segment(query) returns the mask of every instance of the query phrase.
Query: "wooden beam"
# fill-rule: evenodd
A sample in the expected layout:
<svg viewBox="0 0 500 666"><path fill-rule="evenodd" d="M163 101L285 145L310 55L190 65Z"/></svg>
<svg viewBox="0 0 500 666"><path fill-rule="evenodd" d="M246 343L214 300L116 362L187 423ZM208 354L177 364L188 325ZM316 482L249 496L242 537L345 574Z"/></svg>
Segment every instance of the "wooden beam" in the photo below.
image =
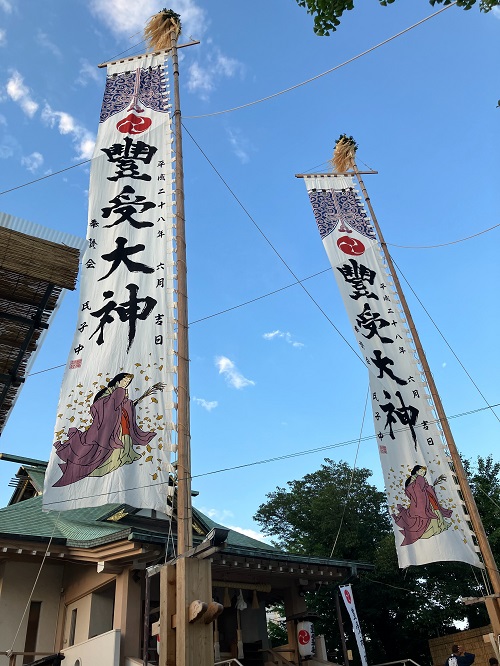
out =
<svg viewBox="0 0 500 666"><path fill-rule="evenodd" d="M163 666L176 666L176 632L173 626L173 617L176 612L176 564L164 565L160 570L160 655L159 663Z"/></svg>
<svg viewBox="0 0 500 666"><path fill-rule="evenodd" d="M213 625L200 622L189 623L189 609L191 602L198 598L210 602L212 598L211 566L209 561L195 558L181 558L176 562L177 574L177 600L176 655L178 666L205 666L212 663L214 659L213 648Z"/></svg>

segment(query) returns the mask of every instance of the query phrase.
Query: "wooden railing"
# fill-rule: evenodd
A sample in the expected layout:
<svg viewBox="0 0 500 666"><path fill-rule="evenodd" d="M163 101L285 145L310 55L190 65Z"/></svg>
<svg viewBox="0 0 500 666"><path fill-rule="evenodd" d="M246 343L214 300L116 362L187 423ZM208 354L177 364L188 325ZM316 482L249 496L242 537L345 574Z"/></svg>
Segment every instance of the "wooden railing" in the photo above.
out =
<svg viewBox="0 0 500 666"><path fill-rule="evenodd" d="M396 661L386 662L379 664L375 665L378 666L394 666L397 664L403 664L403 666L406 666L406 664L412 664L415 666L421 666L411 658L404 658L406 659L401 659Z"/></svg>
<svg viewBox="0 0 500 666"><path fill-rule="evenodd" d="M52 652L12 652L6 656L9 656L9 666L17 666L16 661L18 657L31 657L30 661L34 661L39 658L55 654Z"/></svg>
<svg viewBox="0 0 500 666"><path fill-rule="evenodd" d="M268 649L263 649L259 652L270 654L271 659L280 666L297 666L297 662L290 661L280 654L280 648L266 648ZM290 648L286 648L287 653L294 652Z"/></svg>

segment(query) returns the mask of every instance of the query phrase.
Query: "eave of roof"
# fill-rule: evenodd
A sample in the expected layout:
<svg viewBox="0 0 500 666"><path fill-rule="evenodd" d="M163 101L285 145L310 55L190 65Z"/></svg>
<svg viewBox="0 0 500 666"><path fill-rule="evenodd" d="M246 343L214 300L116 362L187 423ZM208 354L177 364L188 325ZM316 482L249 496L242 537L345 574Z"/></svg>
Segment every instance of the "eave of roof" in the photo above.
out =
<svg viewBox="0 0 500 666"><path fill-rule="evenodd" d="M165 546L169 530L168 521L154 520L128 513L133 509L122 504L109 504L98 507L89 507L61 512L42 510L42 496L37 496L0 509L0 541L33 542L47 542L51 539L53 544L81 551L81 558L84 552L122 541L137 544ZM347 569L351 571L373 569L373 565L367 563L288 553L268 544L249 537L234 530L230 530L223 553L225 557L271 561L296 565ZM193 517L197 524L203 528L206 534L214 527L227 528L214 521L193 507ZM23 467L30 477L35 473L38 483L43 472L39 467L34 469L27 465ZM123 508L123 518L117 521L108 520L110 517L120 513ZM202 541L203 537L195 534L194 539L195 543ZM132 523L127 525L127 518Z"/></svg>
<svg viewBox="0 0 500 666"><path fill-rule="evenodd" d="M0 432L5 424L41 344L52 317L60 304L65 289L74 289L79 268L79 252L84 246L84 241L69 235L51 231L0 212L0 408Z"/></svg>

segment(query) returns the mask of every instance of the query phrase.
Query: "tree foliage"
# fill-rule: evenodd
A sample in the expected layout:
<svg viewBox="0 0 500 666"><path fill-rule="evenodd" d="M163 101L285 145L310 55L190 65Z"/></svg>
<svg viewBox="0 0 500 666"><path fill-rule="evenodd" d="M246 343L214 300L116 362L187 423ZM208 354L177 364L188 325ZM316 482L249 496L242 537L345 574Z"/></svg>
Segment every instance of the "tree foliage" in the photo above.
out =
<svg viewBox="0 0 500 666"><path fill-rule="evenodd" d="M314 16L314 32L318 35L323 36L327 36L332 32L336 31L344 11L348 11L354 9L354 0L296 0L299 6L306 8L308 13ZM494 7L500 5L500 0L479 0L479 7L481 11L486 12L490 11ZM477 2L477 0L457 0L457 5L466 10L471 9ZM447 5L451 4L452 0L428 0L432 6L439 4ZM395 0L378 0L383 7L393 3Z"/></svg>
<svg viewBox="0 0 500 666"><path fill-rule="evenodd" d="M335 542L334 558L374 563L375 571L364 574L352 582L357 607L366 641L369 662L378 663L410 657L421 664L429 663L428 638L456 632L455 621L466 620L472 629L489 623L484 605L465 606L457 600L462 596L479 596L483 594L479 572L466 564L445 562L399 570L392 527L387 511L385 495L369 482L371 471L367 469L352 469L348 464L327 459L320 469L273 491L267 495L267 501L260 506L255 516L265 533L273 537L276 546L297 554L330 557ZM485 459L479 457L476 463L465 462L471 485L495 556L500 560L500 466L490 456ZM316 628L318 633L324 633L333 656L340 655L340 636L334 614L336 589L325 586L308 597L308 608L323 618ZM346 626L348 636L351 632L348 620ZM351 643L352 652L357 653L355 645Z"/></svg>

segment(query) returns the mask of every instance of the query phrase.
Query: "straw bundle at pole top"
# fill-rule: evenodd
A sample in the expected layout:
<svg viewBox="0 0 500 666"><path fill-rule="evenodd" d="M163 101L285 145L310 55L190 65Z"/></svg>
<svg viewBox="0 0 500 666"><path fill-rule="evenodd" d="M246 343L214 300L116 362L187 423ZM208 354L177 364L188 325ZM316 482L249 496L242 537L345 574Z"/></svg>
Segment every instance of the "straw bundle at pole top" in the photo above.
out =
<svg viewBox="0 0 500 666"><path fill-rule="evenodd" d="M356 142L352 136L349 137L343 133L336 142L333 157L331 161L332 167L337 173L344 173L354 168L356 151L358 147Z"/></svg>
<svg viewBox="0 0 500 666"><path fill-rule="evenodd" d="M151 17L147 23L144 32L144 37L148 47L154 51L168 49L172 48L172 32L174 32L177 38L181 32L181 25L180 16L172 10L164 9Z"/></svg>

